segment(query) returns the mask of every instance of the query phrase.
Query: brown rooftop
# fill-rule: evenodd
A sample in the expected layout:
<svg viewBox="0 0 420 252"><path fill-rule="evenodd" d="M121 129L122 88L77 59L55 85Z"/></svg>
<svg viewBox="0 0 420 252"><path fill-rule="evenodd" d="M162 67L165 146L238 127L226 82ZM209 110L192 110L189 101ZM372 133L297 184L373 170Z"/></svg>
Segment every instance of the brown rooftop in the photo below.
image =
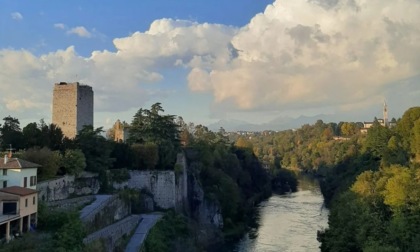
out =
<svg viewBox="0 0 420 252"><path fill-rule="evenodd" d="M23 196L24 196L37 193L37 191L32 189L16 186L10 186L12 187L8 187L0 189L0 192L3 192L16 195Z"/></svg>
<svg viewBox="0 0 420 252"><path fill-rule="evenodd" d="M0 169L18 169L33 168L37 168L41 166L41 165L36 164L19 158L7 158L7 162L5 164L4 159L5 158L0 158Z"/></svg>

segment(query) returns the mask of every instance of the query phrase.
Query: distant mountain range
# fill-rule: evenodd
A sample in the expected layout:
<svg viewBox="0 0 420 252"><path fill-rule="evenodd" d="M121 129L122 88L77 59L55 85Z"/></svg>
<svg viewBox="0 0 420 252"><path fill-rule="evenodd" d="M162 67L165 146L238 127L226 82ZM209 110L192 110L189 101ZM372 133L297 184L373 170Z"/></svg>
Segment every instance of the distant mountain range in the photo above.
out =
<svg viewBox="0 0 420 252"><path fill-rule="evenodd" d="M220 120L214 123L208 125L208 128L213 131L218 131L222 127L227 131L254 131L273 130L278 131L290 129L296 129L300 127L305 124L314 124L318 120L323 120L325 123L334 122L338 123L336 115L331 115L319 114L321 115L309 116L301 116L297 118L287 117L279 117L274 119L269 122L260 124L254 124L239 120Z"/></svg>

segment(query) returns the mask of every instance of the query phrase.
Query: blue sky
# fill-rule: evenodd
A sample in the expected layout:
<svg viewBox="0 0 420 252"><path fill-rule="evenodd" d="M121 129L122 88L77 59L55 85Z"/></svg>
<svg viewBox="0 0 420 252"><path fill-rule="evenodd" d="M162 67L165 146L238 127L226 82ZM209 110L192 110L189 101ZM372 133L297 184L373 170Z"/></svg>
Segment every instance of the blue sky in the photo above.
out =
<svg viewBox="0 0 420 252"><path fill-rule="evenodd" d="M29 49L36 54L44 53L74 45L80 55L87 56L94 50L114 50L112 42L114 38L127 36L134 32L147 30L153 21L162 18L168 18L188 20L199 22L218 23L240 27L246 25L255 14L262 12L271 1L265 0L234 0L230 1L216 0L211 3L203 0L159 1L148 0L142 1L133 1L129 0L117 1L113 0L71 1L32 1L28 0L20 1L7 0L1 2L0 8L2 37L0 44L1 48ZM94 28L99 35L93 40L83 40L75 36L68 36L64 33L54 28L53 24L64 24L69 27L77 27L82 26L90 30ZM16 12L24 17L21 21L11 18L11 14Z"/></svg>
<svg viewBox="0 0 420 252"><path fill-rule="evenodd" d="M207 124L223 119L237 119L253 123L266 122L278 117L323 114L335 115L338 120L369 120L380 115L383 100L387 100L391 117L399 117L408 107L417 106L420 93L420 46L418 42L420 38L420 2L415 0L398 1L388 0L363 1L359 0L279 0L151 1L99 1L16 1L2 0L0 7L0 115L17 117L24 127L29 122L38 121L42 118L49 122L51 118L51 104L53 83L63 81L78 81L91 85L95 93L95 126L109 127L118 119L129 121L139 107L147 107L156 102L162 102L165 112L182 116L186 121Z"/></svg>

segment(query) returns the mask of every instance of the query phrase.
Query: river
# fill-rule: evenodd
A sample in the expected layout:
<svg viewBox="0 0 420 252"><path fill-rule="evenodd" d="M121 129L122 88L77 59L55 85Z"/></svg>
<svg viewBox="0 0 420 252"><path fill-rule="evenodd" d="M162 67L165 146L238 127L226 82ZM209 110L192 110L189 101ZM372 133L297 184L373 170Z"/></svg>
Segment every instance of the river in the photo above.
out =
<svg viewBox="0 0 420 252"><path fill-rule="evenodd" d="M328 227L328 210L323 207L323 197L321 193L318 180L312 177L304 175L298 175L298 181L299 183L297 192L284 195L278 195L274 194L267 200L259 204L256 215L256 221L257 227L253 229L244 236L235 247L234 252L263 252L280 251L282 252L319 251L320 244L317 240L317 231Z"/></svg>

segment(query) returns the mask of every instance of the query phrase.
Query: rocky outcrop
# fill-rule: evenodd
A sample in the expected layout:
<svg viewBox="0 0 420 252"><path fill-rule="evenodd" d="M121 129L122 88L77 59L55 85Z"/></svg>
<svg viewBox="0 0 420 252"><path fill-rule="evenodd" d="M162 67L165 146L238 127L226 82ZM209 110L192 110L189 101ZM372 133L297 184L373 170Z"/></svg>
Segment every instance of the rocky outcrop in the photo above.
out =
<svg viewBox="0 0 420 252"><path fill-rule="evenodd" d="M212 226L219 229L223 229L223 219L220 205L216 202L205 198L204 192L200 185L198 180L196 179L194 175L189 175L189 185L188 190L190 192L188 193L191 213L191 217L196 220L197 220L200 225L207 226Z"/></svg>

